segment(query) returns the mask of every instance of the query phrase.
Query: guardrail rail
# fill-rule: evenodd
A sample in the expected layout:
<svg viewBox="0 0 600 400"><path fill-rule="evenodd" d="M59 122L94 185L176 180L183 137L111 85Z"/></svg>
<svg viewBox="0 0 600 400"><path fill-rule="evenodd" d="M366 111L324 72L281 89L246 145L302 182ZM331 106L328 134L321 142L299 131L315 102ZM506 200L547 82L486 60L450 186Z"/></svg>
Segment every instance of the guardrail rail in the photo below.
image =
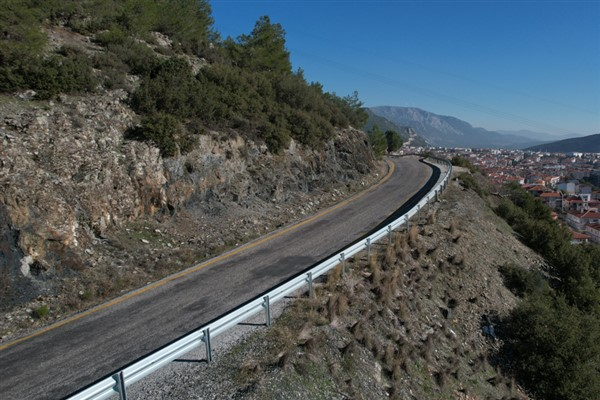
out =
<svg viewBox="0 0 600 400"><path fill-rule="evenodd" d="M127 400L126 387L138 381L176 359L198 347L204 345L206 350L206 358L208 362L212 361L211 340L220 334L261 312L265 313L265 324L270 327L271 321L270 305L301 288L307 287L311 296L315 279L341 264L344 274L346 260L358 253L365 250L370 254L372 244L386 237L390 240L393 231L405 224L408 226L410 218L416 214L428 203L432 200L437 200L442 192L447 188L452 171L452 165L446 160L430 158L426 162L445 166L447 170L442 180L437 183L419 202L408 211L377 231L349 246L310 269L273 288L268 292L252 300L206 325L199 328L181 338L101 380L68 398L70 400L101 400L116 395L122 400Z"/></svg>

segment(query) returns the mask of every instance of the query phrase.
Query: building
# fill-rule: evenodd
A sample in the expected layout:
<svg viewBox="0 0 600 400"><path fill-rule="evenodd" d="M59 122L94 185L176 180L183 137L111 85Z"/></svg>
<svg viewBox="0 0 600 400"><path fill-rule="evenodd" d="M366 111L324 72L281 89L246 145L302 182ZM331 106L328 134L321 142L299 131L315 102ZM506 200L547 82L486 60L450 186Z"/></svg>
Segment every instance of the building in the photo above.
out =
<svg viewBox="0 0 600 400"><path fill-rule="evenodd" d="M541 193L539 197L540 197L541 201L545 203L548 207L555 209L562 209L563 202L562 201L562 194L559 192L543 192L545 193Z"/></svg>
<svg viewBox="0 0 600 400"><path fill-rule="evenodd" d="M590 241L597 244L600 244L600 224L590 224L586 226L586 229L585 233L590 237Z"/></svg>
<svg viewBox="0 0 600 400"><path fill-rule="evenodd" d="M600 213L596 211L587 211L582 213L574 212L568 212L566 215L566 221L569 226L578 231L586 231L586 225L595 224L600 224Z"/></svg>

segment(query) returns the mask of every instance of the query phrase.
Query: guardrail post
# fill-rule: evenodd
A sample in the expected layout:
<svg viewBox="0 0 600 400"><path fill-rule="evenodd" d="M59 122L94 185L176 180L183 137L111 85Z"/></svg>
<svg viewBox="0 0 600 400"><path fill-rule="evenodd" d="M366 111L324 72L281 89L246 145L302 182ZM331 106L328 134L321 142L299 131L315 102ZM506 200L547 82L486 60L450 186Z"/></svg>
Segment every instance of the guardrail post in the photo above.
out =
<svg viewBox="0 0 600 400"><path fill-rule="evenodd" d="M346 265L345 254L342 252L340 256L340 259L342 267L342 276L345 276L346 274Z"/></svg>
<svg viewBox="0 0 600 400"><path fill-rule="evenodd" d="M388 225L387 230L388 228L388 243L391 244L392 242L392 230L391 225Z"/></svg>
<svg viewBox="0 0 600 400"><path fill-rule="evenodd" d="M111 377L116 381L115 385L115 389L118 393L121 400L127 400L127 396L126 391L124 378L123 374L123 370L115 374Z"/></svg>
<svg viewBox="0 0 600 400"><path fill-rule="evenodd" d="M437 203L439 200L439 192L436 188L435 193L435 197Z"/></svg>
<svg viewBox="0 0 600 400"><path fill-rule="evenodd" d="M308 272L307 274L307 278L306 278L308 286L308 290L309 298L312 298L314 293L313 292L313 285L312 272Z"/></svg>
<svg viewBox="0 0 600 400"><path fill-rule="evenodd" d="M211 363L212 361L211 341L210 338L210 328L206 328L203 332L203 337L202 341L205 343L206 349L206 358L208 363Z"/></svg>
<svg viewBox="0 0 600 400"><path fill-rule="evenodd" d="M409 218L407 214L405 217L405 222L407 231L408 231L410 227Z"/></svg>
<svg viewBox="0 0 600 400"><path fill-rule="evenodd" d="M265 295L263 299L263 306L265 309L265 322L266 326L271 326L271 319L270 304L270 300L268 295Z"/></svg>
<svg viewBox="0 0 600 400"><path fill-rule="evenodd" d="M370 260L371 256L371 239L369 238L368 237L366 241L367 251L367 261Z"/></svg>

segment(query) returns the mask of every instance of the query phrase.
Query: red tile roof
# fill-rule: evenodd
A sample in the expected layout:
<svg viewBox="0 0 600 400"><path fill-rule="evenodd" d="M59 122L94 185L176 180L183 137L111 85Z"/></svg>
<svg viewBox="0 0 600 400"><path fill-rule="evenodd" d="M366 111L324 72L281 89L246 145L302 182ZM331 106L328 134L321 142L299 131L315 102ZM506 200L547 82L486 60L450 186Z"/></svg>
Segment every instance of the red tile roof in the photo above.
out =
<svg viewBox="0 0 600 400"><path fill-rule="evenodd" d="M527 190L532 191L544 191L548 189L544 186L540 185L537 185L532 187L527 189Z"/></svg>
<svg viewBox="0 0 600 400"><path fill-rule="evenodd" d="M568 213L580 218L596 219L600 218L600 212L592 211L587 211L583 213Z"/></svg>
<svg viewBox="0 0 600 400"><path fill-rule="evenodd" d="M547 198L560 198L561 196L561 194L557 192L545 192L540 195L540 197Z"/></svg>
<svg viewBox="0 0 600 400"><path fill-rule="evenodd" d="M573 231L572 232L573 239L581 240L590 239L590 236L585 234Z"/></svg>

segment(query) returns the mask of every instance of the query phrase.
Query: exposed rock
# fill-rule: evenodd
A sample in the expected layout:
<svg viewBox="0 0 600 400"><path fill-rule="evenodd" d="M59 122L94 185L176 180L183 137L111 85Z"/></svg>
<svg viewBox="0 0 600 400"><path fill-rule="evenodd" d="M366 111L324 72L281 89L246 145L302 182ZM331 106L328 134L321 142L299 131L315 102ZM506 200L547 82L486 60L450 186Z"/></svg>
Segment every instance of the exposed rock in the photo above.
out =
<svg viewBox="0 0 600 400"><path fill-rule="evenodd" d="M57 102L29 102L7 98L0 107L3 117L0 121L0 268L2 304L4 308L34 300L38 295L55 296L56 305L49 300L50 309L59 308L66 312L94 300L166 274L171 268L183 268L196 261L314 211L367 184L376 165L363 132L351 129L341 130L320 150L312 150L293 141L283 155L271 155L263 144L250 141L237 134L210 132L198 137L198 146L187 154L164 159L157 148L147 143L124 140L124 133L139 120L127 104L124 90L77 97L61 95ZM97 281L110 280L101 285Z"/></svg>

